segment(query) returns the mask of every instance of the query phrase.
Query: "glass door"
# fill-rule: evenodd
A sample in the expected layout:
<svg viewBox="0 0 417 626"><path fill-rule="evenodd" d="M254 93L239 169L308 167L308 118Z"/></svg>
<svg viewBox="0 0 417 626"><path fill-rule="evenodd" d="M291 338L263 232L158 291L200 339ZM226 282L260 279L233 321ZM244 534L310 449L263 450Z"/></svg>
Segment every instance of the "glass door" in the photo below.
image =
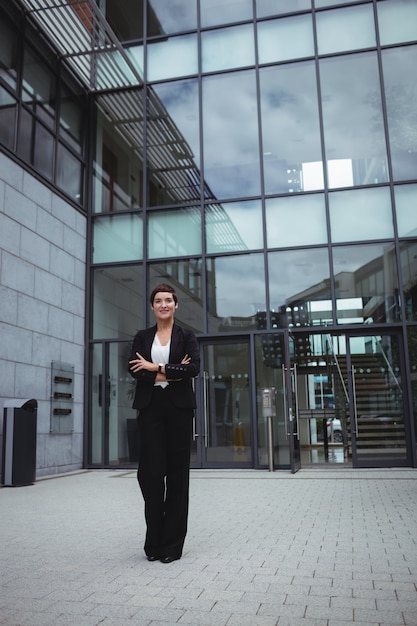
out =
<svg viewBox="0 0 417 626"><path fill-rule="evenodd" d="M237 467L252 467L252 434L250 378L249 373L249 340L239 339L206 343L202 341L202 371L197 388L197 408L195 420L191 461L192 467L214 468Z"/></svg>
<svg viewBox="0 0 417 626"><path fill-rule="evenodd" d="M350 406L350 423L353 465L357 467L396 466L407 464L407 457L402 380L402 357L400 336L395 334L369 334L360 336L351 336L347 338L348 350L348 368L350 376L351 401Z"/></svg>

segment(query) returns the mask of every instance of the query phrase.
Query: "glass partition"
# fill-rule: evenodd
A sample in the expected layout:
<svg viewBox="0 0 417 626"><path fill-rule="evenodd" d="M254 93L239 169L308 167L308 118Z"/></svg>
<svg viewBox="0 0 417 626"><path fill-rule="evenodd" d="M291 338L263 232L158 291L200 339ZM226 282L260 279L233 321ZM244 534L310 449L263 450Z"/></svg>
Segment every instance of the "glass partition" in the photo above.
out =
<svg viewBox="0 0 417 626"><path fill-rule="evenodd" d="M265 311L266 307L265 284L265 272L263 254L255 254L227 256L207 259L207 290L209 321L209 332L221 332L227 330L251 329L256 327L256 315L258 311Z"/></svg>
<svg viewBox="0 0 417 626"><path fill-rule="evenodd" d="M204 77L202 87L203 105L204 167L205 199L222 199L260 195L260 175L256 83L254 70Z"/></svg>
<svg viewBox="0 0 417 626"><path fill-rule="evenodd" d="M93 270L92 279L93 306L92 325L92 335L94 339L133 337L136 332L144 326L143 311L143 267L138 265L130 266L102 267Z"/></svg>
<svg viewBox="0 0 417 626"><path fill-rule="evenodd" d="M319 54L326 54L350 50L355 50L363 48L370 48L376 46L376 36L372 2L362 5L320 12L316 14L318 48Z"/></svg>
<svg viewBox="0 0 417 626"><path fill-rule="evenodd" d="M292 327L326 325L332 323L333 319L331 299L329 258L327 248L317 248L313 249L290 250L278 252L269 252L268 257L268 264L270 299L270 305L274 313L275 327Z"/></svg>
<svg viewBox="0 0 417 626"><path fill-rule="evenodd" d="M263 247L262 215L262 208L260 199L252 201L224 203L208 205L205 209L206 248L208 253L213 253L239 251L254 249L259 249Z"/></svg>
<svg viewBox="0 0 417 626"><path fill-rule="evenodd" d="M369 324L395 322L400 320L400 305L398 295L398 281L395 248L393 243L344 246L333 248L334 275L337 307L337 318L339 324L351 324L364 323Z"/></svg>
<svg viewBox="0 0 417 626"><path fill-rule="evenodd" d="M367 53L324 59L320 60L320 77L322 96L325 146L327 159L328 188L345 187L386 182L388 179L386 147L384 138L380 80L376 52Z"/></svg>
<svg viewBox="0 0 417 626"><path fill-rule="evenodd" d="M195 34L171 37L164 37L160 40L148 42L147 52L148 56L147 61L147 80L153 81L195 74L198 72L197 38Z"/></svg>
<svg viewBox="0 0 417 626"><path fill-rule="evenodd" d="M143 257L143 222L141 216L134 214L129 214L125 215L113 215L104 217L96 218L93 224L93 263L107 263L120 261L139 260Z"/></svg>
<svg viewBox="0 0 417 626"><path fill-rule="evenodd" d="M266 194L283 193L292 193L320 189L324 188L322 157L320 137L316 75L315 67L312 62L302 62L294 64L260 69L260 87L262 127L264 181Z"/></svg>
<svg viewBox="0 0 417 626"><path fill-rule="evenodd" d="M261 64L300 58L314 56L314 49L313 26L311 14L297 16L262 22L258 22L258 40L259 62Z"/></svg>
<svg viewBox="0 0 417 626"><path fill-rule="evenodd" d="M391 44L417 40L417 5L414 0L386 0L377 2L378 21L381 45L387 45Z"/></svg>
<svg viewBox="0 0 417 626"><path fill-rule="evenodd" d="M204 32L201 34L202 56L202 72L208 72L254 65L255 61L254 34L253 24L241 25Z"/></svg>
<svg viewBox="0 0 417 626"><path fill-rule="evenodd" d="M235 0L232 2L221 3L217 0L200 0L200 12L201 26L204 27L225 24L236 21L251 20L253 16L252 0Z"/></svg>
<svg viewBox="0 0 417 626"><path fill-rule="evenodd" d="M267 199L265 203L266 209L266 227L268 248L280 248L304 245L327 244L327 231L325 207L323 194L301 195Z"/></svg>
<svg viewBox="0 0 417 626"><path fill-rule="evenodd" d="M190 30L195 30L197 26L197 0L171 0L168 2L165 0L147 0L147 36L154 36L170 34L181 31Z"/></svg>
<svg viewBox="0 0 417 626"><path fill-rule="evenodd" d="M398 234L401 237L415 237L417 234L417 212L415 208L417 205L417 184L411 184L409 185L397 185L394 187L396 211L397 220Z"/></svg>
<svg viewBox="0 0 417 626"><path fill-rule="evenodd" d="M408 321L417 321L417 241L409 241L400 244L400 254L401 274L403 282L403 288L404 292L406 317Z"/></svg>
<svg viewBox="0 0 417 626"><path fill-rule="evenodd" d="M388 123L388 127L394 180L412 180L416 178L417 166L417 134L416 130L417 122L415 103L416 97L416 86L415 69L417 65L417 46L406 46L402 48L382 51L382 60Z"/></svg>
<svg viewBox="0 0 417 626"><path fill-rule="evenodd" d="M199 207L189 207L191 208L166 211L157 211L148 214L148 252L149 258L187 256L201 254L202 246L201 221L201 215Z"/></svg>

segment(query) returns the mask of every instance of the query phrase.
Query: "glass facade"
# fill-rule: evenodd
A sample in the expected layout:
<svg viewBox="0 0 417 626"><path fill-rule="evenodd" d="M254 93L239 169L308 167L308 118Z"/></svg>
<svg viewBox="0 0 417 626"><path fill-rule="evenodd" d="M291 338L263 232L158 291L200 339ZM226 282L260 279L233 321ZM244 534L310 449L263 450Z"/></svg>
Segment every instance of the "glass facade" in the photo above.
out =
<svg viewBox="0 0 417 626"><path fill-rule="evenodd" d="M193 462L196 467L266 467L269 453L268 418L262 403L262 390L273 386L276 396L273 435L274 464L283 468L319 462L351 463L355 466L416 465L416 390L413 335L417 322L417 116L417 3L413 0L293 0L241 0L221 6L217 0L99 0L102 12L143 78L142 84L90 93L88 127L83 93L70 81L57 80L64 72L28 37L17 47L13 17L4 18L2 38L0 137L3 144L90 211L89 384L88 467L127 466L134 462L134 412L130 409L131 383L123 355L137 328L153 323L146 295L160 279L172 283L179 296L178 322L195 330L201 343L202 373L196 381L197 405ZM90 174L84 194L86 144L91 147Z"/></svg>

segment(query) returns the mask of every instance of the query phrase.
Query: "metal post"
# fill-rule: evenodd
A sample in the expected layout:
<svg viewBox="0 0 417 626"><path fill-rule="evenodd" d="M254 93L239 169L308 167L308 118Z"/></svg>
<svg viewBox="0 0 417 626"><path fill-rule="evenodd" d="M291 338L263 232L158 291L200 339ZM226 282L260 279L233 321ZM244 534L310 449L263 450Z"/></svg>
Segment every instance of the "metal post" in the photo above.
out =
<svg viewBox="0 0 417 626"><path fill-rule="evenodd" d="M271 413L267 418L268 420L268 459L269 471L272 472L274 471L274 457L273 434L273 429L272 422L273 418Z"/></svg>

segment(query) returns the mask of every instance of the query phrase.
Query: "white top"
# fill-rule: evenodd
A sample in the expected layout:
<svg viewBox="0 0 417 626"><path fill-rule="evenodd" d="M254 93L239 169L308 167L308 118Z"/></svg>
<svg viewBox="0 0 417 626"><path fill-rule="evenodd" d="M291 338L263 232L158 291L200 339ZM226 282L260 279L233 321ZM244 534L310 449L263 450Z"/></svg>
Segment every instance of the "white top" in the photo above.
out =
<svg viewBox="0 0 417 626"><path fill-rule="evenodd" d="M162 346L156 333L155 335L151 350L151 356L152 362L165 365L168 363L169 359L170 345L170 340L166 345ZM156 381L155 386L160 386L164 388L170 384L166 381L162 381L157 383Z"/></svg>

